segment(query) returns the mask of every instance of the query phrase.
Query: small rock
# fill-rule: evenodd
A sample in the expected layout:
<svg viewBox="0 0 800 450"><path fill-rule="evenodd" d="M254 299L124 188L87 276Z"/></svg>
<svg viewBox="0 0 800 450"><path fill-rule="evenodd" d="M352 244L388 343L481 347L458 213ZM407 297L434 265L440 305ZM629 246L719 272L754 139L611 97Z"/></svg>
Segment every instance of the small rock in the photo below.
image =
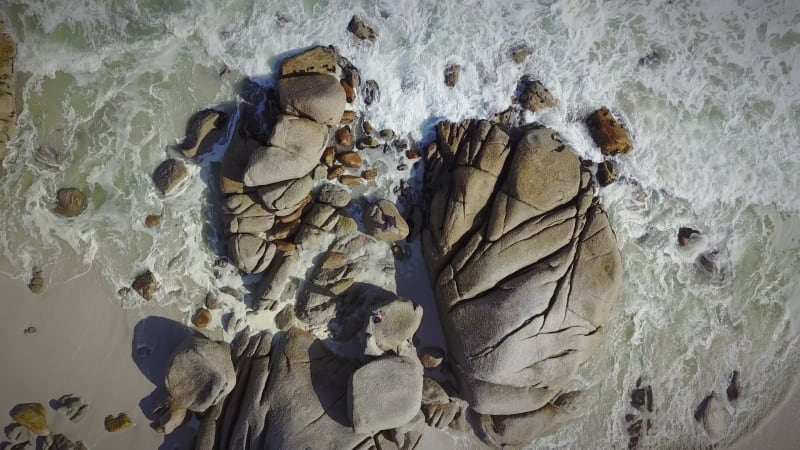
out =
<svg viewBox="0 0 800 450"><path fill-rule="evenodd" d="M396 139L393 144L398 150L404 150L408 148L408 141L405 139Z"/></svg>
<svg viewBox="0 0 800 450"><path fill-rule="evenodd" d="M380 138L386 141L390 141L390 140L394 139L395 135L394 131L390 129L382 129L384 130L380 130L379 135Z"/></svg>
<svg viewBox="0 0 800 450"><path fill-rule="evenodd" d="M25 427L19 424L12 424L7 426L5 430L7 438L13 443L31 441L33 437L30 431Z"/></svg>
<svg viewBox="0 0 800 450"><path fill-rule="evenodd" d="M154 184L164 195L168 194L176 188L182 181L188 177L188 170L183 162L173 159L168 159L159 165L154 172L153 177Z"/></svg>
<svg viewBox="0 0 800 450"><path fill-rule="evenodd" d="M125 413L121 413L115 417L112 415L107 415L104 421L104 426L107 432L116 432L124 430L129 428L135 425L131 418Z"/></svg>
<svg viewBox="0 0 800 450"><path fill-rule="evenodd" d="M327 175L328 167L322 164L318 164L313 170L311 174L312 181L319 181L327 179Z"/></svg>
<svg viewBox="0 0 800 450"><path fill-rule="evenodd" d="M332 167L335 159L336 153L336 148L331 146L326 148L325 149L321 158L321 162L330 169Z"/></svg>
<svg viewBox="0 0 800 450"><path fill-rule="evenodd" d="M361 156L356 152L344 152L338 154L337 157L338 161L344 166L348 168L353 168L357 169L361 168L363 164Z"/></svg>
<svg viewBox="0 0 800 450"><path fill-rule="evenodd" d="M353 122L356 118L356 112L351 110L346 110L345 112L344 110L342 117L340 121L341 124L349 124Z"/></svg>
<svg viewBox="0 0 800 450"><path fill-rule="evenodd" d="M721 274L721 268L719 260L719 253L716 249L711 251L708 251L701 254L697 257L696 262L697 266L706 272L710 275L717 276Z"/></svg>
<svg viewBox="0 0 800 450"><path fill-rule="evenodd" d="M152 215L147 215L145 219L145 223L146 227L151 228L158 227L161 223L163 218L163 214L154 215L156 214L150 214Z"/></svg>
<svg viewBox="0 0 800 450"><path fill-rule="evenodd" d="M702 234L701 232L692 228L686 227L680 227L677 234L678 245L682 247L688 246L690 244L697 241L701 238Z"/></svg>
<svg viewBox="0 0 800 450"><path fill-rule="evenodd" d="M532 50L528 47L519 47L512 49L510 55L513 62L517 64L521 64L532 54Z"/></svg>
<svg viewBox="0 0 800 450"><path fill-rule="evenodd" d="M351 175L342 175L339 177L339 181L343 184L347 186L358 186L362 184L362 180L360 177Z"/></svg>
<svg viewBox="0 0 800 450"><path fill-rule="evenodd" d="M377 34L374 29L369 26L358 16L354 15L349 23L348 22L347 30L354 35L357 39L362 40L367 40L373 42L377 39Z"/></svg>
<svg viewBox="0 0 800 450"><path fill-rule="evenodd" d="M658 65L661 61L662 57L656 50L652 50L643 57L638 60L638 66L651 66Z"/></svg>
<svg viewBox="0 0 800 450"><path fill-rule="evenodd" d="M631 402L630 403L634 408L639 409L646 405L647 409L652 412L653 405L652 394L652 389L650 385L646 385L646 386L639 388L634 389L630 394L631 398Z"/></svg>
<svg viewBox="0 0 800 450"><path fill-rule="evenodd" d="M335 53L330 47L317 46L303 53L287 59L283 63L281 67L281 76L284 77L295 74L318 73L327 74L334 74L336 71L336 58Z"/></svg>
<svg viewBox="0 0 800 450"><path fill-rule="evenodd" d="M29 326L23 330L24 334L33 334L37 332L37 331L36 327L32 326Z"/></svg>
<svg viewBox="0 0 800 450"><path fill-rule="evenodd" d="M345 147L350 148L353 146L353 136L349 126L346 126L341 128L337 131L335 135L337 143Z"/></svg>
<svg viewBox="0 0 800 450"><path fill-rule="evenodd" d="M380 91L379 86L375 80L366 80L363 90L364 102L368 106L379 101L380 99Z"/></svg>
<svg viewBox="0 0 800 450"><path fill-rule="evenodd" d="M149 269L143 273L137 276L133 282L131 288L138 293L146 300L151 300L160 286L153 273Z"/></svg>
<svg viewBox="0 0 800 450"><path fill-rule="evenodd" d="M361 126L363 133L367 135L371 135L374 131L374 128L369 121L363 121Z"/></svg>
<svg viewBox="0 0 800 450"><path fill-rule="evenodd" d="M340 83L345 93L346 102L351 103L356 100L356 94L354 89L348 81L344 80L340 80Z"/></svg>
<svg viewBox="0 0 800 450"><path fill-rule="evenodd" d="M522 92L519 99L520 105L524 108L532 112L537 112L544 109L554 107L558 104L555 99L548 89L538 80L534 80L526 76L521 80L522 88Z"/></svg>
<svg viewBox="0 0 800 450"><path fill-rule="evenodd" d="M402 163L398 165L397 168L398 171L403 171L407 170L408 166L406 163Z"/></svg>
<svg viewBox="0 0 800 450"><path fill-rule="evenodd" d="M366 180L372 180L376 179L378 175L378 171L375 169L369 169L371 170L362 171L361 177Z"/></svg>
<svg viewBox="0 0 800 450"><path fill-rule="evenodd" d="M445 68L444 73L444 80L446 85L450 87L454 87L458 84L460 74L461 66L458 64L450 64Z"/></svg>
<svg viewBox="0 0 800 450"><path fill-rule="evenodd" d="M11 411L11 417L17 424L21 425L34 434L41 436L48 436L50 433L46 418L44 406L40 403L23 403L15 406Z"/></svg>
<svg viewBox="0 0 800 450"><path fill-rule="evenodd" d="M598 165L596 174L598 182L601 186L606 186L614 182L618 179L618 175L616 171L616 165L612 160L607 160L602 162Z"/></svg>
<svg viewBox="0 0 800 450"><path fill-rule="evenodd" d="M356 147L361 150L370 148L375 148L379 147L380 143L375 138L369 137L363 137L359 139L356 144Z"/></svg>
<svg viewBox="0 0 800 450"><path fill-rule="evenodd" d="M332 180L337 178L344 174L345 170L345 168L341 165L338 165L338 164L331 167L328 172L327 178L328 180Z"/></svg>
<svg viewBox="0 0 800 450"><path fill-rule="evenodd" d="M219 309L220 305L219 301L216 296L210 293L209 292L206 296L205 301L205 307L210 310L214 310Z"/></svg>
<svg viewBox="0 0 800 450"><path fill-rule="evenodd" d="M407 150L406 153L406 157L411 160L419 159L421 157L420 153L415 150Z"/></svg>
<svg viewBox="0 0 800 450"><path fill-rule="evenodd" d="M445 355L444 351L437 347L426 347L421 350L420 359L424 368L428 369L432 369L438 367L443 362Z"/></svg>
<svg viewBox="0 0 800 450"><path fill-rule="evenodd" d="M199 328L204 329L208 327L212 320L212 316L210 311L205 308L200 308L193 317L192 321L195 326Z"/></svg>
<svg viewBox="0 0 800 450"><path fill-rule="evenodd" d="M586 120L590 135L596 144L601 150L602 154L608 156L627 153L631 151L633 147L631 138L627 130L611 113L607 108L601 108L590 115Z"/></svg>
<svg viewBox="0 0 800 450"><path fill-rule="evenodd" d="M86 194L75 188L62 188L57 191L56 198L56 205L53 211L58 214L65 217L74 217L82 213L88 207L88 200Z"/></svg>
<svg viewBox="0 0 800 450"><path fill-rule="evenodd" d="M403 247L397 244L393 245L392 244L391 250L394 257L398 260L402 260L406 259L406 255L404 253Z"/></svg>
<svg viewBox="0 0 800 450"><path fill-rule="evenodd" d="M368 234L379 239L390 242L402 240L409 234L409 226L399 212L396 206L390 201L383 199L374 203L364 221Z"/></svg>
<svg viewBox="0 0 800 450"><path fill-rule="evenodd" d="M741 389L738 370L733 370L729 384L726 390L728 400L732 402L738 400Z"/></svg>
<svg viewBox="0 0 800 450"><path fill-rule="evenodd" d="M44 291L44 280L43 276L42 271L39 267L34 267L32 270L32 274L28 286L29 290L33 293L38 294Z"/></svg>

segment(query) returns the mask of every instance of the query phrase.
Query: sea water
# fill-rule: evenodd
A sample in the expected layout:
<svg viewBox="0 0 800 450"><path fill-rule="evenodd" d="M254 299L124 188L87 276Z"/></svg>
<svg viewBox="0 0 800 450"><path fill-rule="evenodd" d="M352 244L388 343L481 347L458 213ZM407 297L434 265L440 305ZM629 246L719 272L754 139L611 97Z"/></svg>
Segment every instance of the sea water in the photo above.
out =
<svg viewBox="0 0 800 450"><path fill-rule="evenodd" d="M599 191L623 254L624 288L605 331L606 341L569 386L581 390L574 421L554 435L536 442L536 448L621 448L627 446L628 395L639 377L653 388L652 428L641 441L646 448L693 448L710 442L692 416L696 406L711 390L723 395L731 372L739 369L744 389L738 403L725 405L735 418L727 441L750 428L778 402L798 364L800 217L800 3L777 0L490 1L220 0L131 1L107 0L7 0L2 11L19 46L17 56L19 121L0 183L0 245L8 263L0 269L23 280L38 265L52 283L80 275L94 266L101 270L111 291L130 284L135 273L152 268L164 285L155 302L174 305L190 313L210 290L244 283L233 271L214 274L217 244L209 198L210 164L222 158L218 150L191 167L191 178L175 193L163 198L153 187L150 175L184 134L187 119L196 109L221 105L234 110L242 78L271 79L283 55L316 44L333 44L381 88L381 101L365 109L376 130L388 127L416 142L430 138L436 121L489 116L508 107L518 79L528 73L543 81L558 101L558 107L525 117L555 128L583 159L602 160L580 120L599 106L609 106L628 126L636 143L633 153L616 158L624 181ZM74 185L90 194L89 210L77 218L63 219L50 212L57 188ZM378 29L376 44L356 43L345 30L354 12ZM707 277L694 263L699 252L718 250L722 275ZM676 232L683 225L702 230L703 239L689 250L677 246ZM442 70L452 62L463 66L457 88L445 87ZM519 66L508 57L511 49L529 46L533 54ZM159 228L145 228L144 216L164 212L165 221Z"/></svg>

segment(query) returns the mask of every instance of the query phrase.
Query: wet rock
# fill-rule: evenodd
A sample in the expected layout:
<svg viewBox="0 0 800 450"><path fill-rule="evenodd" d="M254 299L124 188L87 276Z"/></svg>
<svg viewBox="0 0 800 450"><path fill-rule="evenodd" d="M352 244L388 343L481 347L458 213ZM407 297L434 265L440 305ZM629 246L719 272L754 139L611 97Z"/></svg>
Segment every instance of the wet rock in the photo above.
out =
<svg viewBox="0 0 800 450"><path fill-rule="evenodd" d="M208 327L212 321L212 317L211 313L208 309L204 308L200 308L195 314L191 322L197 327L203 329Z"/></svg>
<svg viewBox="0 0 800 450"><path fill-rule="evenodd" d="M349 204L351 197L350 193L345 189L337 185L330 183L325 183L321 185L316 198L318 202L328 204L337 208L343 208Z"/></svg>
<svg viewBox="0 0 800 450"><path fill-rule="evenodd" d="M358 15L354 15L348 24L347 29L355 37L360 40L367 40L374 43L377 38L377 34L374 29L365 23Z"/></svg>
<svg viewBox="0 0 800 450"><path fill-rule="evenodd" d="M333 166L336 154L336 148L331 146L332 147L326 147L323 152L321 159L322 164L330 169Z"/></svg>
<svg viewBox="0 0 800 450"><path fill-rule="evenodd" d="M722 272L720 261L720 256L718 250L711 250L700 254L695 261L697 267L709 275L714 276L720 276Z"/></svg>
<svg viewBox="0 0 800 450"><path fill-rule="evenodd" d="M135 425L132 419L125 413L121 413L116 416L110 415L106 415L104 422L104 426L107 432L117 432L122 431L131 427Z"/></svg>
<svg viewBox="0 0 800 450"><path fill-rule="evenodd" d="M618 154L625 154L631 151L633 147L631 138L627 130L611 113L607 108L601 108L590 115L586 120L590 135L596 144L600 148L603 155L612 156Z"/></svg>
<svg viewBox="0 0 800 450"><path fill-rule="evenodd" d="M371 170L362 171L361 176L363 179L368 180L373 180L377 178L378 176L378 171L374 169L369 169Z"/></svg>
<svg viewBox="0 0 800 450"><path fill-rule="evenodd" d="M701 239L702 233L699 231L689 227L680 227L677 236L678 246L685 247Z"/></svg>
<svg viewBox="0 0 800 450"><path fill-rule="evenodd" d="M338 154L337 157L338 161L345 167L358 169L362 167L363 163L360 155L356 152L344 152Z"/></svg>
<svg viewBox="0 0 800 450"><path fill-rule="evenodd" d="M415 150L407 150L405 154L408 159L413 160L419 159L421 157L420 153Z"/></svg>
<svg viewBox="0 0 800 450"><path fill-rule="evenodd" d="M165 384L174 404L192 411L203 412L220 401L233 389L236 377L231 359L229 346L225 343L212 341L204 337L196 336L188 336L177 347L170 359L165 377Z"/></svg>
<svg viewBox="0 0 800 450"><path fill-rule="evenodd" d="M160 164L153 173L153 180L156 187L165 195L171 192L184 180L188 177L188 171L184 163L175 159L168 159Z"/></svg>
<svg viewBox="0 0 800 450"><path fill-rule="evenodd" d="M50 434L49 428L47 422L44 405L37 403L25 403L16 405L10 412L11 417L17 424L21 425L34 434L41 436L46 436Z"/></svg>
<svg viewBox="0 0 800 450"><path fill-rule="evenodd" d="M205 109L196 113L190 120L187 127L186 135L178 147L182 154L188 158L194 158L198 153L202 143L212 130L221 125L226 119L225 113L211 109Z"/></svg>
<svg viewBox="0 0 800 450"><path fill-rule="evenodd" d="M31 278L28 284L28 287L31 292L35 294L39 294L44 291L45 283L42 271L40 267L33 267L31 274Z"/></svg>
<svg viewBox="0 0 800 450"><path fill-rule="evenodd" d="M374 356L378 356L390 351L400 354L404 347L410 344L411 339L421 324L423 312L422 307L403 297L399 297L370 311L364 328L365 340L365 354Z"/></svg>
<svg viewBox="0 0 800 450"><path fill-rule="evenodd" d="M357 140L356 146L359 150L375 148L379 147L380 143L375 138L369 137L363 137Z"/></svg>
<svg viewBox="0 0 800 450"><path fill-rule="evenodd" d="M532 49L523 45L522 47L517 47L511 50L510 55L511 58L514 63L519 65L525 62L532 53Z"/></svg>
<svg viewBox="0 0 800 450"><path fill-rule="evenodd" d="M337 131L335 135L337 143L345 147L350 148L353 146L353 136L349 126L346 126L341 128Z"/></svg>
<svg viewBox="0 0 800 450"><path fill-rule="evenodd" d="M335 52L329 47L318 46L298 55L285 60L281 66L281 77L285 77L291 75L298 75L310 73L321 74L335 74L336 70L336 59Z"/></svg>
<svg viewBox="0 0 800 450"><path fill-rule="evenodd" d="M662 56L657 50L652 50L643 57L638 60L638 66L655 66L661 63Z"/></svg>
<svg viewBox="0 0 800 450"><path fill-rule="evenodd" d="M337 178L343 175L345 171L345 169L342 165L336 164L330 168L328 172L327 177L328 180L332 180Z"/></svg>
<svg viewBox="0 0 800 450"><path fill-rule="evenodd" d="M363 92L364 103L368 106L380 101L380 89L378 83L374 80L367 80L364 85Z"/></svg>
<svg viewBox="0 0 800 450"><path fill-rule="evenodd" d="M382 140L386 141L390 141L395 138L395 132L391 129L383 129L379 131L379 136Z"/></svg>
<svg viewBox="0 0 800 450"><path fill-rule="evenodd" d="M632 391L630 396L631 398L630 405L637 409L641 409L644 406L646 406L648 411L653 412L653 404L652 389L650 385L648 385L643 387L637 388Z"/></svg>
<svg viewBox="0 0 800 450"><path fill-rule="evenodd" d="M356 93L352 85L348 81L344 80L340 80L340 83L345 93L345 98L347 103L351 103L355 101L356 97Z"/></svg>
<svg viewBox="0 0 800 450"><path fill-rule="evenodd" d="M74 217L85 211L88 205L88 200L86 194L75 188L62 188L57 191L56 198L56 205L53 211L58 214L64 217Z"/></svg>
<svg viewBox="0 0 800 450"><path fill-rule="evenodd" d="M348 413L356 433L373 433L402 426L411 421L419 410L422 398L422 387L423 381L422 366L415 359L399 356L385 356L370 362L356 370L349 381L347 401Z"/></svg>
<svg viewBox="0 0 800 450"><path fill-rule="evenodd" d="M163 214L151 214L146 216L145 221L145 226L149 228L154 228L160 226L161 223L163 218Z"/></svg>
<svg viewBox="0 0 800 450"><path fill-rule="evenodd" d="M606 186L614 182L618 179L618 175L616 171L616 163L610 160L607 160L602 162L598 165L596 174L598 183L602 186Z"/></svg>
<svg viewBox="0 0 800 450"><path fill-rule="evenodd" d="M323 125L310 120L288 115L280 115L277 120L270 139L271 147L259 147L251 154L243 176L243 181L246 186L264 186L302 177L310 172L321 158L327 138L327 128Z"/></svg>
<svg viewBox="0 0 800 450"><path fill-rule="evenodd" d="M460 64L450 64L445 68L444 73L444 81L447 86L454 87L458 84L461 68Z"/></svg>
<svg viewBox="0 0 800 450"><path fill-rule="evenodd" d="M367 121L363 121L361 125L362 131L365 135L370 135L374 132L374 128L371 124L371 123Z"/></svg>
<svg viewBox="0 0 800 450"><path fill-rule="evenodd" d="M81 398L68 394L59 398L52 403L55 411L63 415L73 422L75 423L79 423L84 419L89 408L89 404L83 402Z"/></svg>
<svg viewBox="0 0 800 450"><path fill-rule="evenodd" d="M218 298L214 295L210 293L208 293L205 298L205 307L209 310L216 310L220 308L220 303Z"/></svg>
<svg viewBox="0 0 800 450"><path fill-rule="evenodd" d="M558 104L550 92L540 81L525 77L521 82L522 88L522 92L519 99L520 105L524 108L532 112L537 112L544 109L554 107Z"/></svg>
<svg viewBox="0 0 800 450"><path fill-rule="evenodd" d="M349 124L356 120L356 112L351 110L347 110L343 112L340 122L342 124ZM347 92L346 94L346 99L347 97Z"/></svg>
<svg viewBox="0 0 800 450"><path fill-rule="evenodd" d="M147 301L151 300L160 287L160 285L155 276L149 269L136 277L132 283L131 288Z"/></svg>
<svg viewBox="0 0 800 450"><path fill-rule="evenodd" d="M739 371L735 369L732 373L727 390L726 388L727 399L731 402L738 400L741 391L741 387L739 377Z"/></svg>
<svg viewBox="0 0 800 450"><path fill-rule="evenodd" d="M732 415L728 411L722 401L712 392L698 406L694 414L695 419L701 424L706 433L713 442L719 441L727 435L729 429L733 419Z"/></svg>
<svg viewBox="0 0 800 450"><path fill-rule="evenodd" d="M320 123L333 126L339 123L344 112L346 103L345 93L336 77L322 74L309 75L279 79L278 86L281 108L287 113L306 117Z"/></svg>
<svg viewBox="0 0 800 450"><path fill-rule="evenodd" d="M432 369L437 367L441 364L444 359L445 355L444 350L437 347L426 347L421 350L420 356L420 360L424 368L428 369Z"/></svg>
<svg viewBox="0 0 800 450"><path fill-rule="evenodd" d="M368 234L382 240L391 242L402 240L408 235L409 231L408 225L394 204L387 200L379 200L370 207L368 214L364 219L365 226Z"/></svg>

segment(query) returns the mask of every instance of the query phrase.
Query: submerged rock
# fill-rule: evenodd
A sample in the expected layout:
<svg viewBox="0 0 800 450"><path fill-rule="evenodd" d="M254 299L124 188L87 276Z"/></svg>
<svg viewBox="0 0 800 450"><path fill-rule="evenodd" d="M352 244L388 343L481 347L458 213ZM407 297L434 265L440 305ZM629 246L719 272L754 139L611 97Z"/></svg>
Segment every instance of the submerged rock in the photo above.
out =
<svg viewBox="0 0 800 450"><path fill-rule="evenodd" d="M86 194L76 188L62 188L57 191L56 198L56 205L53 211L58 214L65 217L75 217L85 211L88 205L88 200Z"/></svg>
<svg viewBox="0 0 800 450"><path fill-rule="evenodd" d="M719 398L712 392L698 406L694 414L695 419L701 424L706 433L713 442L719 441L726 436L732 422L733 418Z"/></svg>
<svg viewBox="0 0 800 450"><path fill-rule="evenodd" d="M367 80L364 85L363 92L364 99L364 103L369 106L379 101L381 96L380 89L378 83L374 80ZM371 131L367 132L365 128L364 132L367 134L371 134Z"/></svg>
<svg viewBox="0 0 800 450"><path fill-rule="evenodd" d="M618 175L616 171L616 165L612 160L607 160L602 162L598 165L596 174L598 183L602 186L606 186L614 182L618 179Z"/></svg>
<svg viewBox="0 0 800 450"><path fill-rule="evenodd" d="M731 402L738 400L741 391L741 387L739 377L739 370L734 370L731 375L730 381L726 391L727 398Z"/></svg>
<svg viewBox="0 0 800 450"><path fill-rule="evenodd" d="M149 269L136 277L132 283L131 288L148 301L152 299L159 288L160 285L155 276Z"/></svg>
<svg viewBox="0 0 800 450"><path fill-rule="evenodd" d="M611 113L607 108L601 108L590 115L586 120L590 135L596 144L600 148L603 155L610 156L618 154L626 154L632 150L633 144L630 136L627 130Z"/></svg>
<svg viewBox="0 0 800 450"><path fill-rule="evenodd" d="M154 172L153 177L154 185L165 195L171 192L184 180L188 177L188 171L184 163L175 159L168 159L159 165Z"/></svg>
<svg viewBox="0 0 800 450"><path fill-rule="evenodd" d="M355 37L360 40L367 40L373 42L377 39L377 34L374 29L365 23L358 15L354 15L348 24L347 29Z"/></svg>
<svg viewBox="0 0 800 450"><path fill-rule="evenodd" d="M699 231L689 227L680 227L677 236L678 246L685 247L697 241L702 237L702 233Z"/></svg>
<svg viewBox="0 0 800 450"><path fill-rule="evenodd" d="M11 410L10 414L13 420L24 427L32 433L41 436L48 436L50 432L47 421L44 406L39 403L26 403L17 405Z"/></svg>
<svg viewBox="0 0 800 450"><path fill-rule="evenodd" d="M451 87L455 87L458 83L461 69L461 65L457 64L450 64L445 68L444 73L444 81L447 86Z"/></svg>

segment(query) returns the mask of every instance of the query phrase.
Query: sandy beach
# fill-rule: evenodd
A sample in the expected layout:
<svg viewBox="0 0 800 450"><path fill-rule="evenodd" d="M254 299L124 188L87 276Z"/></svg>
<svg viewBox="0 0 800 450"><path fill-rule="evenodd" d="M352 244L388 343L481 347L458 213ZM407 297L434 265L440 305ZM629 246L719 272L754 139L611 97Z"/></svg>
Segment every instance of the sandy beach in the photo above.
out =
<svg viewBox="0 0 800 450"><path fill-rule="evenodd" d="M0 296L3 300L3 313L0 317L0 337L3 343L0 358L3 362L3 387L0 391L0 408L4 413L3 427L12 423L9 412L16 404L34 402L45 405L51 433L62 433L73 441L82 440L90 449L125 449L186 448L169 443L162 446L165 438L151 429L142 408L148 401L156 386L142 372L133 357L132 341L141 320L150 315L175 318L175 312L169 308L144 307L126 310L114 304L115 294L104 290L98 273L94 269L87 274L71 281L49 285L41 295L31 293L23 280L0 275ZM74 394L91 404L88 414L78 425L55 412L48 404L64 394ZM114 433L105 432L103 422L106 415L126 412L136 424L133 428ZM169 335L162 347L154 347L148 357L155 362L170 351ZM147 339L155 340L159 337L156 329ZM27 327L34 327L37 331L25 333Z"/></svg>

